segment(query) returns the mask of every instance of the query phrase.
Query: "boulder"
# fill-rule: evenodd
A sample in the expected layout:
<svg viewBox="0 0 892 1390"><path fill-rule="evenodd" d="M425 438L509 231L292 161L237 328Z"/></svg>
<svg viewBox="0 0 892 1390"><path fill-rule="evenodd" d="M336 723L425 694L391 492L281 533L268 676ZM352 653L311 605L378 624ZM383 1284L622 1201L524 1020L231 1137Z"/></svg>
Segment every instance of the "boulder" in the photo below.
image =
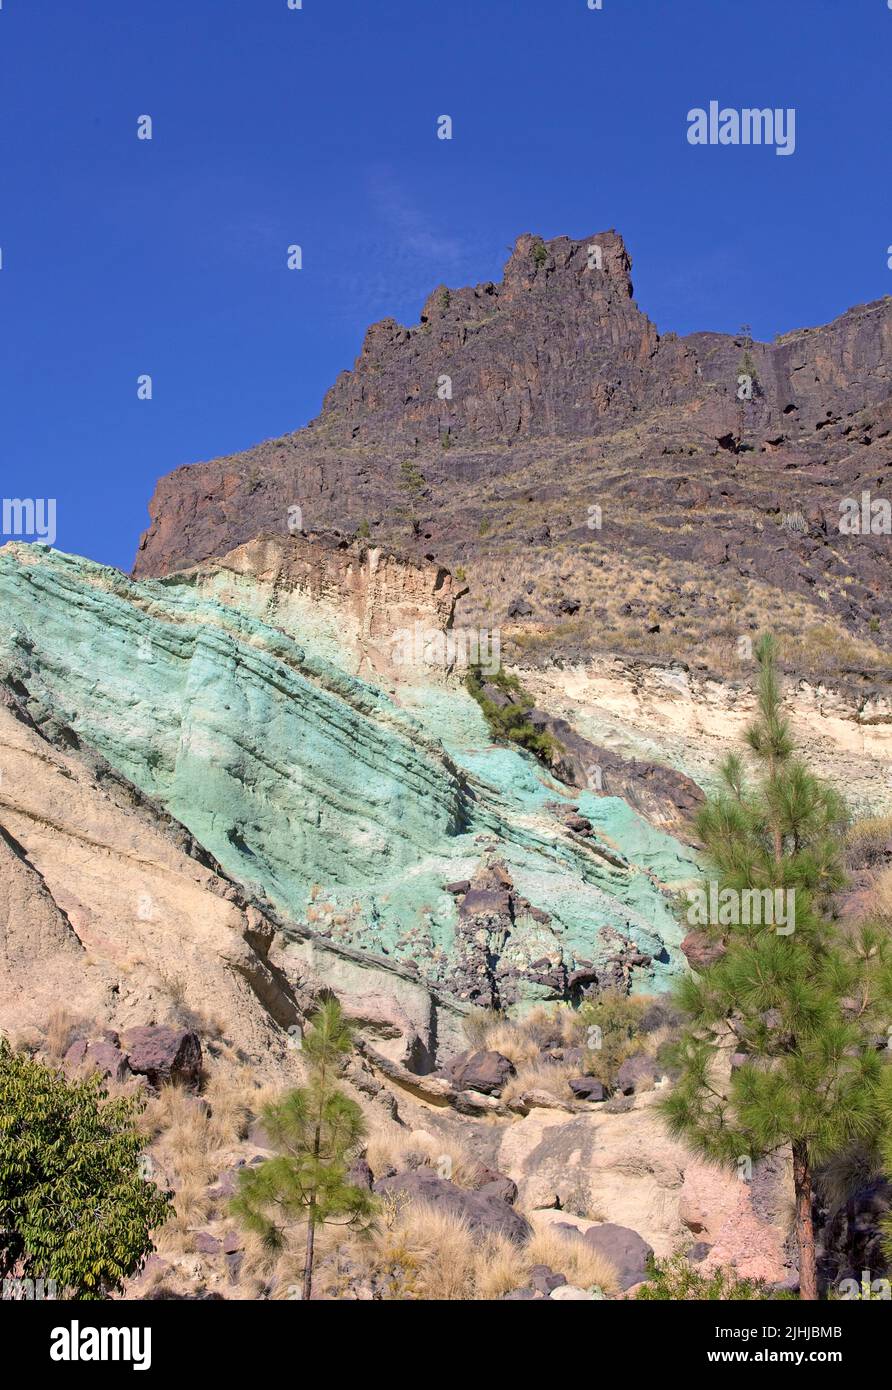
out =
<svg viewBox="0 0 892 1390"><path fill-rule="evenodd" d="M584 1289L568 1284L564 1284L553 1289L549 1295L550 1299L568 1301L595 1301L604 1298L603 1293Z"/></svg>
<svg viewBox="0 0 892 1390"><path fill-rule="evenodd" d="M486 1050L460 1054L446 1067L446 1073L450 1081L460 1090L474 1090L486 1095L497 1095L511 1076L515 1074L515 1067L507 1057L496 1051Z"/></svg>
<svg viewBox="0 0 892 1390"><path fill-rule="evenodd" d="M695 931L690 933L682 940L680 948L692 969L697 972L701 972L713 965L726 953L726 947L723 942L712 940L705 932Z"/></svg>
<svg viewBox="0 0 892 1390"><path fill-rule="evenodd" d="M74 1042L65 1054L63 1065L68 1073L84 1070L97 1071L102 1078L119 1083L126 1081L132 1074L128 1064L128 1059L112 1041L88 1042L82 1039Z"/></svg>
<svg viewBox="0 0 892 1390"><path fill-rule="evenodd" d="M374 1191L379 1194L406 1194L410 1201L426 1203L437 1209L452 1212L463 1217L473 1232L481 1235L500 1234L518 1245L525 1245L533 1231L526 1219L502 1198L483 1192L463 1189L427 1170L419 1169L379 1180L374 1185Z"/></svg>
<svg viewBox="0 0 892 1390"><path fill-rule="evenodd" d="M497 1096L485 1095L478 1091L464 1090L456 1093L452 1102L455 1109L460 1113L475 1116L491 1114L505 1114L505 1108Z"/></svg>
<svg viewBox="0 0 892 1390"><path fill-rule="evenodd" d="M553 1271L549 1266L541 1264L532 1267L529 1274L531 1287L546 1296L550 1295L556 1288L565 1286L569 1283L563 1274Z"/></svg>
<svg viewBox="0 0 892 1390"><path fill-rule="evenodd" d="M516 1200L518 1193L517 1185L512 1178L503 1173L482 1164L478 1164L474 1176L474 1189L491 1196L496 1196L512 1205Z"/></svg>
<svg viewBox="0 0 892 1390"><path fill-rule="evenodd" d="M221 1253L222 1249L222 1244L220 1240L204 1230L194 1233L193 1240L194 1249L197 1253L207 1255L215 1255Z"/></svg>
<svg viewBox="0 0 892 1390"><path fill-rule="evenodd" d="M611 1223L604 1223L590 1228L582 1238L607 1259L616 1271L620 1287L624 1290L634 1284L639 1283L646 1277L648 1259L654 1255L652 1247L636 1232L632 1229Z"/></svg>
<svg viewBox="0 0 892 1390"><path fill-rule="evenodd" d="M511 1205L516 1201L518 1190L516 1183L509 1177L505 1175L500 1175L497 1179L477 1189L481 1194L490 1197L494 1197Z"/></svg>
<svg viewBox="0 0 892 1390"><path fill-rule="evenodd" d="M199 1080L202 1063L202 1051L199 1037L194 1031L163 1026L143 1026L129 1029L122 1036L122 1044L132 1071L145 1076L155 1088L168 1081L194 1086Z"/></svg>
<svg viewBox="0 0 892 1390"><path fill-rule="evenodd" d="M518 1099L518 1104L528 1112L531 1109L538 1108L563 1111L572 1113L573 1109L572 1103L568 1101L563 1101L546 1090L542 1089L532 1089L523 1093Z"/></svg>
<svg viewBox="0 0 892 1390"><path fill-rule="evenodd" d="M604 1085L593 1077L589 1076L581 1076L570 1079L568 1084L575 1097L579 1100L597 1102L603 1102L606 1098L606 1093Z"/></svg>
<svg viewBox="0 0 892 1390"><path fill-rule="evenodd" d="M653 1089L658 1070L653 1058L642 1053L626 1059L619 1068L616 1080L616 1089L625 1095L634 1094Z"/></svg>

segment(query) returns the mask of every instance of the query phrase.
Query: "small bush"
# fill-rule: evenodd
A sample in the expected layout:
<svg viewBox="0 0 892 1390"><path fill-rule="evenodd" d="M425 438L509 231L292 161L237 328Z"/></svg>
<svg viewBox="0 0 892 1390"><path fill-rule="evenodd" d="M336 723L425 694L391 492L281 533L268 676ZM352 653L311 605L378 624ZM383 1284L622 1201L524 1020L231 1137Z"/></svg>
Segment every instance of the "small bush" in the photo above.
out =
<svg viewBox="0 0 892 1390"><path fill-rule="evenodd" d="M132 1098L110 1099L96 1076L69 1082L62 1073L13 1052L0 1039L0 1277L18 1264L27 1277L46 1278L77 1299L100 1299L121 1288L153 1248L151 1233L167 1219L169 1196L141 1176L139 1164L144 1141L135 1124L140 1102Z"/></svg>
<svg viewBox="0 0 892 1390"><path fill-rule="evenodd" d="M595 999L585 1001L575 1015L570 1016L568 1024L587 1049L585 1070L587 1074L597 1077L605 1085L612 1085L624 1060L641 1049L639 1030L640 1021L649 1001L643 997L622 995L619 991L606 990Z"/></svg>
<svg viewBox="0 0 892 1390"><path fill-rule="evenodd" d="M494 674L484 677L479 667L470 669L466 678L466 687L481 709L496 742L517 743L548 765L557 749L557 743L548 733L537 731L528 720L535 701L522 686L518 678L500 670ZM487 686L496 688L508 697L509 703L503 706L496 703L486 692Z"/></svg>
<svg viewBox="0 0 892 1390"><path fill-rule="evenodd" d="M644 1301L726 1301L730 1300L767 1301L796 1299L794 1294L777 1292L756 1281L737 1278L732 1271L719 1269L708 1275L699 1274L683 1254L677 1254L668 1260L651 1262L648 1273L648 1282L636 1293L636 1299Z"/></svg>

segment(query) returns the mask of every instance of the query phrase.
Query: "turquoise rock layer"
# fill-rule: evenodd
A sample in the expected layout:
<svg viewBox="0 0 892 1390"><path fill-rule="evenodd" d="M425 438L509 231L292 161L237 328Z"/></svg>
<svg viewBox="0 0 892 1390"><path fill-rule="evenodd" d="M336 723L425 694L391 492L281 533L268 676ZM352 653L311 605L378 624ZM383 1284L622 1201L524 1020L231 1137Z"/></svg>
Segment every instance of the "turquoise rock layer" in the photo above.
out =
<svg viewBox="0 0 892 1390"><path fill-rule="evenodd" d="M477 706L460 686L398 687L393 697L346 672L308 632L289 635L259 618L249 602L238 608L202 593L192 575L136 584L115 570L40 547L14 544L0 551L0 678L17 683L36 722L67 726L142 790L153 796L214 855L229 874L272 902L282 914L352 946L416 963L423 974L448 989L458 912L445 883L471 877L487 852L504 861L519 893L551 920L519 919L508 945L519 967L543 958L574 968L579 959L599 962L615 948L610 928L655 958L635 979L636 989L663 989L683 964L669 891L696 873L690 850L642 821L624 801L574 793L573 801L597 828L591 848L572 843L547 803L566 795L527 754L493 745Z"/></svg>

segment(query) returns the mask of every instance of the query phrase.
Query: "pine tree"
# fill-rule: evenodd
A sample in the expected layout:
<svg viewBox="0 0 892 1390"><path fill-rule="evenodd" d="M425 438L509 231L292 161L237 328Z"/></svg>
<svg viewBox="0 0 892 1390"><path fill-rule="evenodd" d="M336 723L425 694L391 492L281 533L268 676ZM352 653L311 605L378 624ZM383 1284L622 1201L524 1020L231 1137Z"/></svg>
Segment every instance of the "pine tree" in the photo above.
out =
<svg viewBox="0 0 892 1390"><path fill-rule="evenodd" d="M796 756L789 725L783 717L773 637L765 634L755 647L759 668L758 715L745 736L755 768L749 773L736 753L721 766L721 790L704 804L695 822L724 910L706 925L706 936L724 952L696 978L687 978L678 987L678 1002L689 1021L676 1053L682 1076L662 1107L671 1131L712 1160L732 1165L777 1151L792 1151L802 1299L818 1298L813 1219L813 1188L816 1166L858 1144L876 1144L882 1125L879 1088L887 1053L881 1050L892 1015L892 958L884 929L869 922L844 930L832 921L832 898L843 884L842 837L847 818L844 801ZM793 924L762 911L760 923L735 925L733 905L746 890L793 890ZM729 1053L743 1054L743 1063L729 1072Z"/></svg>
<svg viewBox="0 0 892 1390"><path fill-rule="evenodd" d="M291 1224L307 1223L302 1299L311 1298L316 1228L330 1222L356 1230L368 1229L375 1207L370 1193L348 1181L348 1163L366 1133L361 1108L336 1086L340 1068L352 1045L350 1031L336 1000L327 1001L315 1014L302 1046L310 1073L307 1084L264 1108L260 1119L278 1155L241 1173L238 1193L231 1203L233 1214L249 1228L262 1236L269 1250L280 1249Z"/></svg>

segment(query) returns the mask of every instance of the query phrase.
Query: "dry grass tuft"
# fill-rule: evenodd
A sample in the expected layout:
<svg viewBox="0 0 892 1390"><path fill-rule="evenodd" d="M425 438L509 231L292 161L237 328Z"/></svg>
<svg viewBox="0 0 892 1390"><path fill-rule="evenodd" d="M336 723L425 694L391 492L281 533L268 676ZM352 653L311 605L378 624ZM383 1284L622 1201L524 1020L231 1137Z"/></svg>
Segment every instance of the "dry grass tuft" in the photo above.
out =
<svg viewBox="0 0 892 1390"><path fill-rule="evenodd" d="M378 1175L389 1168L401 1171L411 1168L427 1167L461 1187L474 1188L478 1167L477 1161L458 1142L420 1130L408 1132L392 1124L374 1132L369 1138L366 1157L373 1174Z"/></svg>
<svg viewBox="0 0 892 1390"><path fill-rule="evenodd" d="M56 1061L61 1061L74 1041L87 1035L89 1023L63 1006L54 1010L49 1016L46 1024L44 1049L48 1057Z"/></svg>
<svg viewBox="0 0 892 1390"><path fill-rule="evenodd" d="M606 1294L618 1291L616 1272L605 1259L584 1242L547 1229L535 1233L527 1246L520 1248L499 1234L482 1237L472 1231L461 1214L447 1213L419 1202L384 1213L370 1240L345 1244L354 1273L358 1266L364 1279L390 1279L390 1297L397 1300L455 1301L500 1299L512 1289L527 1286L534 1265L545 1264L579 1287L600 1286ZM326 1293L336 1298L340 1290L333 1261L326 1271Z"/></svg>
<svg viewBox="0 0 892 1390"><path fill-rule="evenodd" d="M501 1093L501 1099L506 1103L519 1098L524 1092L536 1090L544 1091L558 1099L568 1102L574 1100L568 1084L570 1078L579 1074L579 1067L561 1062L534 1062L519 1069L515 1076L511 1077Z"/></svg>
<svg viewBox="0 0 892 1390"><path fill-rule="evenodd" d="M892 815L859 819L850 826L845 839L846 862L851 870L875 866L884 861L886 848L892 843Z"/></svg>
<svg viewBox="0 0 892 1390"><path fill-rule="evenodd" d="M607 1294L617 1293L619 1287L616 1270L605 1257L582 1239L563 1234L550 1227L540 1227L534 1234L524 1252L529 1265L544 1264L557 1272L563 1273L570 1284L586 1289L596 1284Z"/></svg>

